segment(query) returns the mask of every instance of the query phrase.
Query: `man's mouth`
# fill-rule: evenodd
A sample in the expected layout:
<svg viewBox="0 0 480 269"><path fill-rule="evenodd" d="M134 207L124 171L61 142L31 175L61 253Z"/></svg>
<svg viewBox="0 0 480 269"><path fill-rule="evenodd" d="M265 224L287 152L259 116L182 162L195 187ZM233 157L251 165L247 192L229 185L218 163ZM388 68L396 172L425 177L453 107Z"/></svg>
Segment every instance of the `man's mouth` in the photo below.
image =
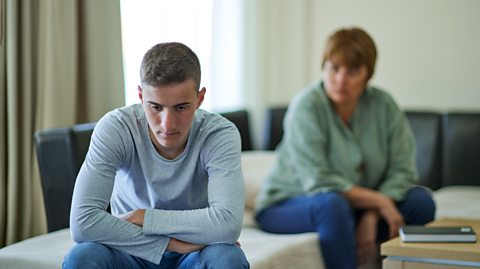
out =
<svg viewBox="0 0 480 269"><path fill-rule="evenodd" d="M160 132L162 131L158 132L159 135L163 137L171 137L178 134L178 132L171 131L165 132Z"/></svg>

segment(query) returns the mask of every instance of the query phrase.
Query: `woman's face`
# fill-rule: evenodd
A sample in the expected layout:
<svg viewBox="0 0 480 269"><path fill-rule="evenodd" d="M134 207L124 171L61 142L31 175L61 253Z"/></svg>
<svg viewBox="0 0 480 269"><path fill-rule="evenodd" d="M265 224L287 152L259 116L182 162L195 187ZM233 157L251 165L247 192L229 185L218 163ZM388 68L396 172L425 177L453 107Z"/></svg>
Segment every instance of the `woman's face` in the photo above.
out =
<svg viewBox="0 0 480 269"><path fill-rule="evenodd" d="M354 105L365 88L367 80L367 67L363 65L359 67L353 67L327 60L325 63L323 71L323 77L327 95L336 105Z"/></svg>

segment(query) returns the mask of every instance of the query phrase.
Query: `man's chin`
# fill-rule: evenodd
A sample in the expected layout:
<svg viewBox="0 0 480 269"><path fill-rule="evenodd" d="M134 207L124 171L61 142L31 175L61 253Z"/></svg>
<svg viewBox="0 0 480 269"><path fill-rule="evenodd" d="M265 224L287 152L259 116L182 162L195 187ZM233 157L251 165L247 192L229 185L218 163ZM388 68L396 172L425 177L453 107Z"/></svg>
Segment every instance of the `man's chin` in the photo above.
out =
<svg viewBox="0 0 480 269"><path fill-rule="evenodd" d="M162 148L169 149L175 147L176 144L175 141L174 141L167 139L162 139L158 140L159 143Z"/></svg>

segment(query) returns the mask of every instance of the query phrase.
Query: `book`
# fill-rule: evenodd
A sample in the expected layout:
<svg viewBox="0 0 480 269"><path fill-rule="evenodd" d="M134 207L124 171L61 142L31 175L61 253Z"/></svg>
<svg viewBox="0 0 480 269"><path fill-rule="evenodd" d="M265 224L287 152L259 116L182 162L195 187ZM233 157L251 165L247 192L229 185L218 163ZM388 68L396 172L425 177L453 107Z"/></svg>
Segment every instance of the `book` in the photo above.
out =
<svg viewBox="0 0 480 269"><path fill-rule="evenodd" d="M399 233L401 238L403 242L476 242L476 234L471 226L426 226L412 225L408 225L399 229Z"/></svg>

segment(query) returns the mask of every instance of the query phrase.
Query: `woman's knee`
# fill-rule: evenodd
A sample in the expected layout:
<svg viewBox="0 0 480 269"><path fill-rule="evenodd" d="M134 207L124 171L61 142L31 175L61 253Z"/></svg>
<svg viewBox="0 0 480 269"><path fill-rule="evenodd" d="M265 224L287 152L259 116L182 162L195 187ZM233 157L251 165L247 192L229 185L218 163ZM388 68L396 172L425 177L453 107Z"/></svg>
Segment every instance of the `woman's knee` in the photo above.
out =
<svg viewBox="0 0 480 269"><path fill-rule="evenodd" d="M313 209L314 218L327 219L334 221L339 220L351 219L353 215L352 209L348 201L345 196L339 193L335 192L328 192L330 193L321 194L316 196L315 199L316 200L314 204Z"/></svg>
<svg viewBox="0 0 480 269"><path fill-rule="evenodd" d="M424 208L426 211L431 212L435 212L436 206L434 201L433 196L431 191L425 187L420 186L416 186L412 188L411 188L407 194L408 199L410 199L411 203L419 206Z"/></svg>
<svg viewBox="0 0 480 269"><path fill-rule="evenodd" d="M421 219L420 222L425 222L418 224L423 224L429 222L433 220L435 216L436 206L432 194L430 190L424 187L420 186L415 186L408 191L403 202L404 207L408 208L413 211L416 212L417 218Z"/></svg>

